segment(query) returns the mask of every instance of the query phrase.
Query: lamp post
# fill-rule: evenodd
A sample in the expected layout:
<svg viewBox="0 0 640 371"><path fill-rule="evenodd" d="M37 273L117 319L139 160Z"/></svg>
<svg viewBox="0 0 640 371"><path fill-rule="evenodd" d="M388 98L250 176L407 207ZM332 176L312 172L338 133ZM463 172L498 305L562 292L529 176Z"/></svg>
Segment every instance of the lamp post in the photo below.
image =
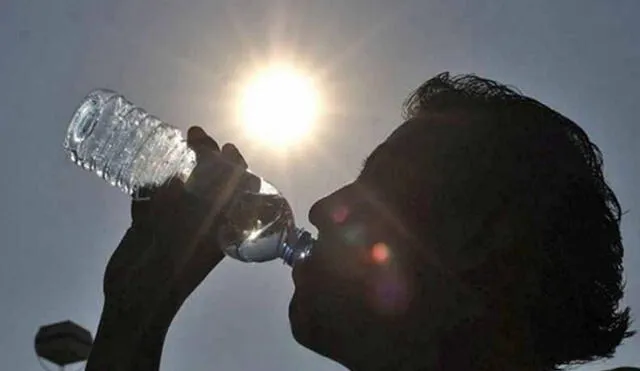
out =
<svg viewBox="0 0 640 371"><path fill-rule="evenodd" d="M90 332L72 321L65 321L51 324L40 327L35 337L35 349L36 353L40 359L44 359L59 366L60 370L64 370L65 366L79 362L86 361L89 355L92 345L93 340Z"/></svg>

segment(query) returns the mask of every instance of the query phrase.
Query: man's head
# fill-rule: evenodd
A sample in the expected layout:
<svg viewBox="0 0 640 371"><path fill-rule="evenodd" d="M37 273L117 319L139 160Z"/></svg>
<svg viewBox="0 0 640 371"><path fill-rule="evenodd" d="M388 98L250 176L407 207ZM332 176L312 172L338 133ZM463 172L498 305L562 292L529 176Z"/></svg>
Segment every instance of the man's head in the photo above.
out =
<svg viewBox="0 0 640 371"><path fill-rule="evenodd" d="M621 211L616 197L603 179L601 153L575 123L540 103L496 82L473 76L450 77L447 73L434 77L417 89L405 103L405 122L369 156L357 180L317 202L310 211L310 221L318 228L319 238L311 257L294 268L295 293L289 308L293 334L301 344L353 368L372 365L391 368L437 366L447 368L522 366L547 369L563 364L609 357L628 332L629 310L617 307L622 295L622 249L619 226Z"/></svg>

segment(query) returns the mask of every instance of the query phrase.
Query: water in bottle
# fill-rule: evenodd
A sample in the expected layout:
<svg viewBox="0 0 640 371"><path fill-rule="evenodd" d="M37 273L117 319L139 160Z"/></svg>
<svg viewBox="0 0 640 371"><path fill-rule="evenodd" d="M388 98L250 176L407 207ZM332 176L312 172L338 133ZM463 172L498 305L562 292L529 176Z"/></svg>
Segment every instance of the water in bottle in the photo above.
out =
<svg viewBox="0 0 640 371"><path fill-rule="evenodd" d="M216 173L205 167L225 166L222 162L208 161L205 166L196 167L195 153L188 147L180 131L129 102L121 95L109 90L99 89L86 96L72 116L64 143L64 147L73 162L99 176L128 194L133 195L142 188L158 186L175 176L186 182L185 187L197 197L201 197L211 180L204 175ZM240 190L233 196L225 216L228 221L219 231L220 243L226 254L241 261L258 262L281 258L291 266L298 260L307 257L310 253L313 241L309 233L295 226L292 211L286 199L271 184L247 171L247 176L256 178L260 186L252 190Z"/></svg>

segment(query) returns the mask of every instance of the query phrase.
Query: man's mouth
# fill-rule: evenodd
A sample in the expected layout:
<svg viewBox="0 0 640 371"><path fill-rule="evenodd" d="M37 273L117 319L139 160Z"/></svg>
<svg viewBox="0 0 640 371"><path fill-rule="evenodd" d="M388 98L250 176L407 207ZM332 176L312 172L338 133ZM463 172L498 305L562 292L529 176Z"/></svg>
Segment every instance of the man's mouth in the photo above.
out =
<svg viewBox="0 0 640 371"><path fill-rule="evenodd" d="M305 268L303 267L306 263L305 258L305 260L301 260L296 262L293 267L292 272L292 279L294 283L295 286L298 287L301 285L302 278L301 277L301 271Z"/></svg>
<svg viewBox="0 0 640 371"><path fill-rule="evenodd" d="M292 273L292 279L296 287L299 287L304 284L304 277L310 274L303 272L309 270L310 262L313 258L314 252L316 249L320 248L321 241L319 237L313 244L313 248L310 255L303 259L296 261L293 266Z"/></svg>

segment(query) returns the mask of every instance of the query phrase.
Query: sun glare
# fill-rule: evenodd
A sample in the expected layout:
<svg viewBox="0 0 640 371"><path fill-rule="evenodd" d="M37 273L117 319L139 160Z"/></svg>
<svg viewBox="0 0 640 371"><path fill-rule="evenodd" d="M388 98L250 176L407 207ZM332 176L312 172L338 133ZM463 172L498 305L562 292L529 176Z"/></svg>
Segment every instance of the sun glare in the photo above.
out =
<svg viewBox="0 0 640 371"><path fill-rule="evenodd" d="M257 140L266 144L275 145L288 145L300 140L305 135L309 133L318 116L320 101L318 92L312 77L292 67L280 66L265 69L260 71L253 76L242 89L239 105L239 112L241 120L249 134Z"/></svg>

